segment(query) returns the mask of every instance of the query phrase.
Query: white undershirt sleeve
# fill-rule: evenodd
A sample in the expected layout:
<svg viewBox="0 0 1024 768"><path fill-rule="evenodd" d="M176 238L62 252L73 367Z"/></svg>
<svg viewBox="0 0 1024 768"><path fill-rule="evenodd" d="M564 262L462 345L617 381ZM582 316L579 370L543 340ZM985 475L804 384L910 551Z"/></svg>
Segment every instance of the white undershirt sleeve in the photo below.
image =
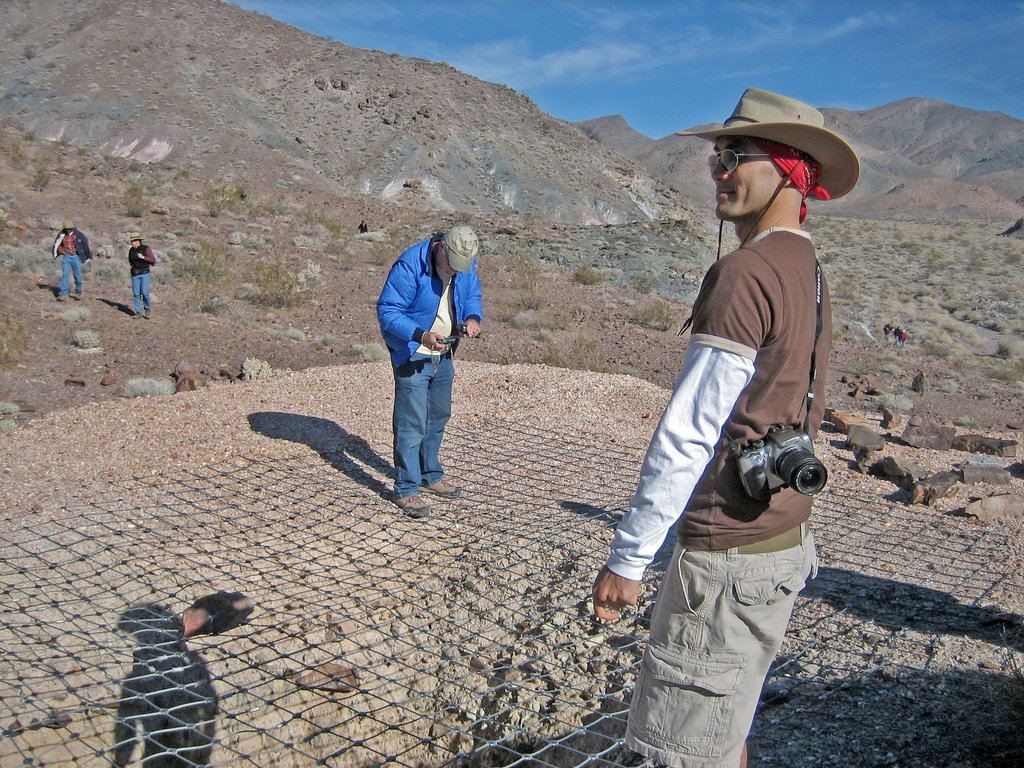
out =
<svg viewBox="0 0 1024 768"><path fill-rule="evenodd" d="M710 346L707 342L696 343L691 339L681 372L668 405L653 436L642 467L637 490L628 511L618 525L607 564L610 570L624 578L639 581L648 565L652 562L668 531L680 516L712 456L723 429L740 395L754 375L754 350L723 349L723 345Z"/></svg>

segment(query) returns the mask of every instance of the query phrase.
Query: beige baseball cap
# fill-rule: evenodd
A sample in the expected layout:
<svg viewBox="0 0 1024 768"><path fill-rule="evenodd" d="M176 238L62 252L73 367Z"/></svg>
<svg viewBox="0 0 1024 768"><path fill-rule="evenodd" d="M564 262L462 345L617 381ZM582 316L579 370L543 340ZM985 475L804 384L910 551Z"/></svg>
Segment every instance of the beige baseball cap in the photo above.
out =
<svg viewBox="0 0 1024 768"><path fill-rule="evenodd" d="M475 233L470 227L463 225L458 225L449 230L444 238L448 252L448 261L451 268L456 271L463 272L469 272L479 250L479 241Z"/></svg>

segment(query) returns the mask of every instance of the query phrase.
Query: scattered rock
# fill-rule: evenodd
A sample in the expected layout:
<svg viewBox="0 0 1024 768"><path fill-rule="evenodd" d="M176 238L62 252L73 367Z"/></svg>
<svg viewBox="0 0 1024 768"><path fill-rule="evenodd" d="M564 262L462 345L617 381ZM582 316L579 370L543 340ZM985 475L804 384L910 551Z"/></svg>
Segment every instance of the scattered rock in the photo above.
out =
<svg viewBox="0 0 1024 768"><path fill-rule="evenodd" d="M972 502L965 507L965 513L975 517L986 523L1003 521L1009 519L1016 519L1024 517L1024 496L1013 494L1003 494L989 497Z"/></svg>
<svg viewBox="0 0 1024 768"><path fill-rule="evenodd" d="M845 447L855 450L862 449L873 451L881 450L885 445L885 438L870 428L860 423L851 423L848 428L847 432L848 438Z"/></svg>
<svg viewBox="0 0 1024 768"><path fill-rule="evenodd" d="M85 387L86 385L85 381L81 379L75 378L67 378L63 381L64 386L75 387Z"/></svg>
<svg viewBox="0 0 1024 768"><path fill-rule="evenodd" d="M900 415L895 411L888 407L883 407L881 410L881 417L880 427L887 429L894 427L899 421Z"/></svg>
<svg viewBox="0 0 1024 768"><path fill-rule="evenodd" d="M961 480L966 484L986 483L995 485L1010 484L1010 473L1006 468L988 464L966 463L961 468Z"/></svg>
<svg viewBox="0 0 1024 768"><path fill-rule="evenodd" d="M112 374L107 374L102 378L100 382L101 386L107 387L112 386L118 383L118 379L116 375Z"/></svg>
<svg viewBox="0 0 1024 768"><path fill-rule="evenodd" d="M912 489L917 481L925 477L927 473L923 467L912 462L902 461L892 457L884 457L869 468L868 472L872 475L888 478L895 482L898 486L906 490Z"/></svg>
<svg viewBox="0 0 1024 768"><path fill-rule="evenodd" d="M1019 454L1019 445L1018 441L999 439L977 434L967 434L954 437L951 445L953 449L1009 458L1016 458Z"/></svg>
<svg viewBox="0 0 1024 768"><path fill-rule="evenodd" d="M941 450L950 450L956 434L955 427L944 425L915 416L911 416L901 436L902 441L913 447Z"/></svg>
<svg viewBox="0 0 1024 768"><path fill-rule="evenodd" d="M850 425L858 424L866 427L870 427L863 416L857 413L836 411L832 411L830 415L830 421L835 427L837 431L843 434L849 434Z"/></svg>
<svg viewBox="0 0 1024 768"><path fill-rule="evenodd" d="M921 503L929 506L934 500L950 495L960 478L960 473L948 471L937 473L923 480L916 482L911 490L912 503Z"/></svg>
<svg viewBox="0 0 1024 768"><path fill-rule="evenodd" d="M328 662L314 669L289 671L285 673L285 677L290 678L297 686L341 693L348 693L357 690L358 680L355 670L351 667L332 662Z"/></svg>

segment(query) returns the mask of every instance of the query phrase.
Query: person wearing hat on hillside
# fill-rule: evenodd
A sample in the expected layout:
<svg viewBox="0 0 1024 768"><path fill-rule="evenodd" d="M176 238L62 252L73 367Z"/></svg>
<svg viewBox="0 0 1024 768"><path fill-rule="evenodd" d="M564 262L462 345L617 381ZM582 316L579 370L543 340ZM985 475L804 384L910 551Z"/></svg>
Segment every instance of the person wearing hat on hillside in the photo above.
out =
<svg viewBox="0 0 1024 768"><path fill-rule="evenodd" d="M410 517L426 517L430 507L419 493L421 489L442 497L455 498L461 490L445 479L438 453L450 414L454 368L452 360L460 335L475 337L480 333L483 316L480 284L475 265L480 242L469 226L459 225L414 245L403 252L392 267L376 305L380 329L390 353L395 383L393 422L394 503Z"/></svg>
<svg viewBox="0 0 1024 768"><path fill-rule="evenodd" d="M128 237L130 244L127 258L130 266L131 284L134 302L134 312L133 319L143 318L150 319L150 269L156 262L156 258L152 249L149 245L143 244L141 232L131 232Z"/></svg>
<svg viewBox="0 0 1024 768"><path fill-rule="evenodd" d="M708 162L715 189L716 217L733 225L741 245L709 268L693 306L691 334L680 376L646 454L634 499L617 528L609 556L592 587L595 617L614 621L622 609L637 604L642 576L674 523L677 540L657 596L648 643L631 700L625 741L634 750L664 766L733 768L747 765L746 741L766 675L785 635L796 596L817 570L817 557L809 523L812 497L828 475L806 442L807 475L778 468L783 484L753 470L741 478L740 467L749 468L780 426L812 438L824 415L824 384L832 333L828 291L810 237L802 228L808 195L826 200L847 194L857 183L860 165L856 153L843 138L825 128L822 113L801 102L758 89L748 89L725 125L682 133L715 143Z"/></svg>
<svg viewBox="0 0 1024 768"><path fill-rule="evenodd" d="M62 276L57 297L57 301L65 301L69 294L70 284L70 278L73 274L76 289L72 295L77 300L81 299L83 289L82 264L93 257L86 236L76 228L73 221L67 218L63 222L61 231L57 233L52 248L53 258L61 257Z"/></svg>

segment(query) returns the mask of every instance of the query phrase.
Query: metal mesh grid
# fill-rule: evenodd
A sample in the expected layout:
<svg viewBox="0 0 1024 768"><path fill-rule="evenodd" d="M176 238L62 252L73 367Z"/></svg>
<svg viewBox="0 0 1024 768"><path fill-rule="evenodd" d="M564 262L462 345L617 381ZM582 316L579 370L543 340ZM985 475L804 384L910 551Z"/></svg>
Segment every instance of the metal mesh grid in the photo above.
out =
<svg viewBox="0 0 1024 768"><path fill-rule="evenodd" d="M429 519L408 520L381 496L390 488L389 446L374 446L337 428L335 448L278 461L239 459L114 487L104 499L53 515L9 519L0 552L0 700L7 717L0 735L0 761L5 766L112 766L114 722L122 683L132 666L133 642L116 628L127 607L156 601L175 614L200 595L219 589L244 592L258 604L248 624L219 636L188 640L219 699L211 753L202 762L219 766L296 766L631 765L640 761L622 745L625 711L660 570L656 564L645 583L643 609L628 620L608 627L589 619L589 590L618 518L629 504L642 451L587 435L553 432L502 419L449 427L445 447L450 474L466 481L462 498L437 502ZM823 561L821 573L800 599L787 642L768 684L751 744L768 763L814 721L814 702L835 696L883 695L887 684L906 675L926 675L950 634L998 644L999 603L1021 587L1021 575L999 569L1004 533L844 488L839 477L816 504L816 530ZM821 721L806 764L826 764L842 746L842 723ZM253 414L252 427L277 438L296 439L299 415ZM146 765L191 766L196 755L183 752ZM884 718L852 703L849 717ZM183 706L174 727L196 729ZM897 506L901 523L889 524Z"/></svg>

